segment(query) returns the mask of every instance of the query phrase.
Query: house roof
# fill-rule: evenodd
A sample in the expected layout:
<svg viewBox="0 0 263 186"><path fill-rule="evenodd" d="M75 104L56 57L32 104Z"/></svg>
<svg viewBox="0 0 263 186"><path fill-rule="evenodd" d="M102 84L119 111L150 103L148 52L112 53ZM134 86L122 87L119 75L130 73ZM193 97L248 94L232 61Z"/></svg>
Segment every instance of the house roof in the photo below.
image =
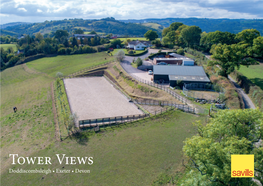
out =
<svg viewBox="0 0 263 186"><path fill-rule="evenodd" d="M153 67L153 71L154 75L168 75L170 80L178 80L191 81L195 81L210 82L210 81L205 72L202 66L187 66L169 65L154 65Z"/></svg>

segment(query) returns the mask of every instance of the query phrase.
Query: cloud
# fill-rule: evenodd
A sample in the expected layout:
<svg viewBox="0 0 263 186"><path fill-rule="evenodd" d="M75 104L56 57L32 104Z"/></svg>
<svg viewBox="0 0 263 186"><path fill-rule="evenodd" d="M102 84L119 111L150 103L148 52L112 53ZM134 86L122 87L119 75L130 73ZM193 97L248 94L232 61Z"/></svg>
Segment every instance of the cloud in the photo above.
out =
<svg viewBox="0 0 263 186"><path fill-rule="evenodd" d="M50 0L2 0L0 6L1 10L1 14L8 15L10 20L13 18L13 22L20 18L18 20L26 18L31 22L49 20L69 18L78 18L89 19L110 17L114 17L117 19L132 19L155 18L161 18L174 17L185 18L189 17L208 18L244 18L248 19L255 18L263 18L263 10L262 12L263 2L260 0L252 0L248 1L242 0L166 0L128 0L124 1L114 0L96 0L98 1L90 0L58 0L54 1Z"/></svg>
<svg viewBox="0 0 263 186"><path fill-rule="evenodd" d="M19 11L27 12L28 11L24 8L18 8Z"/></svg>

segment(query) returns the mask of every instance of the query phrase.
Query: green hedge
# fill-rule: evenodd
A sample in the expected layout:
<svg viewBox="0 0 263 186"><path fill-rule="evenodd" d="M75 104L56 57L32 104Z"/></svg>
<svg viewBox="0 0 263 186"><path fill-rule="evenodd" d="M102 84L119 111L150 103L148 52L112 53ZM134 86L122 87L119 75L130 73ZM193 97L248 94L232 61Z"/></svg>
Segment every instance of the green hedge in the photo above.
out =
<svg viewBox="0 0 263 186"><path fill-rule="evenodd" d="M150 55L149 56L148 58L152 59L154 57L158 55L166 55L166 52L157 52L159 53L155 53ZM168 52L168 54L172 53L174 52Z"/></svg>
<svg viewBox="0 0 263 186"><path fill-rule="evenodd" d="M147 53L148 51L148 49L144 51L144 52L136 54L137 53L133 54L124 54L127 56L139 56Z"/></svg>
<svg viewBox="0 0 263 186"><path fill-rule="evenodd" d="M261 111L263 111L263 90L258 86L257 86L251 82L248 78L241 73L235 70L232 74L231 72L231 76L235 78L240 87L242 87L247 94L249 94L250 97L253 101L256 106L260 108Z"/></svg>

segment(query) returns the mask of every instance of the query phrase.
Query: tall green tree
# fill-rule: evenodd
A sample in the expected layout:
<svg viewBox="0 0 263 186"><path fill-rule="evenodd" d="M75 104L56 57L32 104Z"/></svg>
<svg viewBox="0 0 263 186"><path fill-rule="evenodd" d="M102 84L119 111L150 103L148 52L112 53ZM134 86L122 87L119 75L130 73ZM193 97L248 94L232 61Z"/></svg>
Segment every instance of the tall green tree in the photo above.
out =
<svg viewBox="0 0 263 186"><path fill-rule="evenodd" d="M235 36L237 35L227 32L216 31L214 32L210 32L206 34L202 33L201 36L200 45L204 50L204 51L208 52L211 48L213 44L220 44L218 43L230 45L231 44L235 44L236 42Z"/></svg>
<svg viewBox="0 0 263 186"><path fill-rule="evenodd" d="M78 47L78 43L76 38L74 37L73 36L72 44L73 48L74 46Z"/></svg>
<svg viewBox="0 0 263 186"><path fill-rule="evenodd" d="M213 45L211 50L209 51L213 54L211 58L218 60L213 62L214 65L219 65L221 69L220 75L227 77L230 73L234 71L236 67L239 69L241 64L242 65L248 66L258 63L252 58L251 58L249 53L247 49L247 45L245 44L239 44L225 45L220 44L216 45Z"/></svg>
<svg viewBox="0 0 263 186"><path fill-rule="evenodd" d="M167 33L171 31L169 27L165 28L164 28L162 32L162 37L164 37L168 34Z"/></svg>
<svg viewBox="0 0 263 186"><path fill-rule="evenodd" d="M181 31L181 35L186 43L190 46L199 45L202 31L198 26L190 26L185 28Z"/></svg>
<svg viewBox="0 0 263 186"><path fill-rule="evenodd" d="M158 39L158 36L157 32L152 30L148 30L144 35L144 37L151 41L156 39L157 37Z"/></svg>
<svg viewBox="0 0 263 186"><path fill-rule="evenodd" d="M243 110L226 110L218 112L214 118L205 126L202 123L198 122L196 124L198 128L198 134L189 139L187 139L183 148L185 155L189 158L192 169L196 169L203 178L199 180L199 185L211 185L218 186L216 185L235 186L256 185L251 178L231 178L231 154L254 154L254 166L255 178L263 184L263 145L259 146L259 142L263 135L263 113L258 109L245 109ZM198 179L200 178L192 177L188 179ZM202 183L204 180L210 184Z"/></svg>
<svg viewBox="0 0 263 186"><path fill-rule="evenodd" d="M245 30L244 30L240 32L236 35L236 39L240 41L241 44L249 44L247 45L252 46L253 42L254 39L260 36L260 32L255 29L247 29Z"/></svg>
<svg viewBox="0 0 263 186"><path fill-rule="evenodd" d="M179 22L175 22L173 23L169 26L170 30L176 31L179 27L183 25L183 23Z"/></svg>
<svg viewBox="0 0 263 186"><path fill-rule="evenodd" d="M84 34L84 31L80 28L76 30L75 29L74 34Z"/></svg>
<svg viewBox="0 0 263 186"><path fill-rule="evenodd" d="M57 30L54 35L56 36L54 37L58 39L60 43L63 43L61 42L65 40L63 38L70 36L69 35L69 33L65 30Z"/></svg>
<svg viewBox="0 0 263 186"><path fill-rule="evenodd" d="M260 36L256 38L253 40L253 52L259 57L263 58L263 37Z"/></svg>

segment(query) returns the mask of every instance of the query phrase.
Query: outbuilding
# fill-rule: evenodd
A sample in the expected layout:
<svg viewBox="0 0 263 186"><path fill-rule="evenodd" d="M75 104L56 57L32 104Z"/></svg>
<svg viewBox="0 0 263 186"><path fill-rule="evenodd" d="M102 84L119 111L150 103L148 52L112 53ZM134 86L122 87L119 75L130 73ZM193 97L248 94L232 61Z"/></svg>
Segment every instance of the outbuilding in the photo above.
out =
<svg viewBox="0 0 263 186"><path fill-rule="evenodd" d="M202 66L188 66L170 65L154 65L153 68L153 79L155 82L159 81L169 83L171 87L178 86L178 82L183 83L210 83L210 81L205 72Z"/></svg>

